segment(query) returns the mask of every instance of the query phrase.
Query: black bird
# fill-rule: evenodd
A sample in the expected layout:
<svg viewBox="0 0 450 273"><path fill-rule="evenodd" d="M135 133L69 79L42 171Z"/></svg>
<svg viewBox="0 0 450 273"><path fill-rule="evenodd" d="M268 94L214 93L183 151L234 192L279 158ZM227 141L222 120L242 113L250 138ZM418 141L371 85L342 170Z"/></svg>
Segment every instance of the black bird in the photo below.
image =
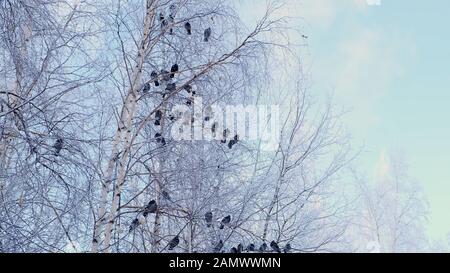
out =
<svg viewBox="0 0 450 273"><path fill-rule="evenodd" d="M237 251L236 247L232 247L230 250L230 253L238 253L238 249Z"/></svg>
<svg viewBox="0 0 450 273"><path fill-rule="evenodd" d="M166 141L165 138L161 138L161 142L162 146L165 146L166 145Z"/></svg>
<svg viewBox="0 0 450 273"><path fill-rule="evenodd" d="M169 17L169 19L170 25L174 25L175 19L174 20L174 15L170 14ZM173 28L170 28L169 33L171 35L173 35Z"/></svg>
<svg viewBox="0 0 450 273"><path fill-rule="evenodd" d="M64 144L64 140L62 138L58 138L55 142L53 146L54 150L55 148L54 154L55 156L59 156L60 153L62 149Z"/></svg>
<svg viewBox="0 0 450 273"><path fill-rule="evenodd" d="M185 90L189 93L191 93L192 89L192 86L190 85L184 85L183 88Z"/></svg>
<svg viewBox="0 0 450 273"><path fill-rule="evenodd" d="M161 70L162 79L167 82L170 81L170 72L166 70Z"/></svg>
<svg viewBox="0 0 450 273"><path fill-rule="evenodd" d="M148 83L146 83L143 88L142 91L143 93L147 93L150 89L150 84Z"/></svg>
<svg viewBox="0 0 450 273"><path fill-rule="evenodd" d="M158 79L158 75L156 71L152 71L154 72L151 72L151 79L154 83L157 88L159 85L160 85Z"/></svg>
<svg viewBox="0 0 450 273"><path fill-rule="evenodd" d="M162 196L166 199L170 201L171 199L169 193L167 191L163 190L162 192Z"/></svg>
<svg viewBox="0 0 450 273"><path fill-rule="evenodd" d="M151 200L144 209L143 216L146 217L148 216L148 214L156 213L157 209L157 204L155 200Z"/></svg>
<svg viewBox="0 0 450 273"><path fill-rule="evenodd" d="M176 236L169 242L168 247L169 250L173 250L179 243L180 239L179 241L179 237L178 235Z"/></svg>
<svg viewBox="0 0 450 273"><path fill-rule="evenodd" d="M215 134L217 126L217 122L213 123L213 124L211 128L211 132L214 134Z"/></svg>
<svg viewBox="0 0 450 273"><path fill-rule="evenodd" d="M252 243L248 245L246 249L247 251L251 252L255 251L255 245Z"/></svg>
<svg viewBox="0 0 450 273"><path fill-rule="evenodd" d="M131 232L139 226L139 221L138 219L134 219L131 224L129 230L129 232Z"/></svg>
<svg viewBox="0 0 450 273"><path fill-rule="evenodd" d="M244 249L243 250L243 246L240 242L237 247L237 251L238 253L242 253Z"/></svg>
<svg viewBox="0 0 450 273"><path fill-rule="evenodd" d="M156 133L154 137L155 137L156 140L159 144L161 141L161 134L160 133Z"/></svg>
<svg viewBox="0 0 450 273"><path fill-rule="evenodd" d="M207 28L206 30L205 28L204 35L204 42L208 42L211 36L212 31L211 28Z"/></svg>
<svg viewBox="0 0 450 273"><path fill-rule="evenodd" d="M221 143L225 144L227 141L228 136L229 132L228 128L227 130L226 128L223 132L223 140L222 138Z"/></svg>
<svg viewBox="0 0 450 273"><path fill-rule="evenodd" d="M261 252L265 252L267 248L267 244L265 243L264 243L260 246L259 251Z"/></svg>
<svg viewBox="0 0 450 273"><path fill-rule="evenodd" d="M273 241L270 243L270 248L271 246L272 250L278 253L281 253L281 251L278 245L275 241Z"/></svg>
<svg viewBox="0 0 450 273"><path fill-rule="evenodd" d="M215 254L216 253L219 253L223 247L223 242L221 239L216 245L213 250Z"/></svg>
<svg viewBox="0 0 450 273"><path fill-rule="evenodd" d="M239 136L237 135L236 134L232 140L231 139L228 145L229 149L232 149L234 145L235 145L237 144L239 140Z"/></svg>
<svg viewBox="0 0 450 273"><path fill-rule="evenodd" d="M176 90L176 84L174 83L169 83L171 84L167 84L166 91L172 92Z"/></svg>
<svg viewBox="0 0 450 273"><path fill-rule="evenodd" d="M163 30L167 28L168 24L167 20L165 19L164 18L161 22L161 29Z"/></svg>
<svg viewBox="0 0 450 273"><path fill-rule="evenodd" d="M188 22L186 22L185 25L184 24L187 34L187 35L191 35L192 33L192 28L190 23Z"/></svg>
<svg viewBox="0 0 450 273"><path fill-rule="evenodd" d="M155 117L157 120L161 120L162 118L162 112L159 110L158 109L155 113Z"/></svg>
<svg viewBox="0 0 450 273"><path fill-rule="evenodd" d="M232 149L235 144L236 144L235 140L230 140L230 142L228 144L228 148L231 149Z"/></svg>
<svg viewBox="0 0 450 273"><path fill-rule="evenodd" d="M160 120L155 120L155 124L154 122L155 126L160 126L161 125Z"/></svg>
<svg viewBox="0 0 450 273"><path fill-rule="evenodd" d="M164 15L162 14L164 13L160 13L159 16L159 20L161 21L165 19Z"/></svg>
<svg viewBox="0 0 450 273"><path fill-rule="evenodd" d="M174 18L175 17L177 8L175 4L173 4L169 7L170 15L170 16Z"/></svg>
<svg viewBox="0 0 450 273"><path fill-rule="evenodd" d="M174 78L176 72L177 73L179 71L179 67L178 64L174 64L171 68L171 73L170 77L173 78Z"/></svg>
<svg viewBox="0 0 450 273"><path fill-rule="evenodd" d="M208 212L206 213L205 214L205 220L207 224L207 227L211 227L213 218L213 214L212 212Z"/></svg>
<svg viewBox="0 0 450 273"><path fill-rule="evenodd" d="M283 248L284 253L289 253L291 250L292 249L290 243L289 243L285 245L284 250Z"/></svg>
<svg viewBox="0 0 450 273"><path fill-rule="evenodd" d="M225 225L228 225L231 221L231 216L229 215L225 217L221 220L221 224L219 228L222 229L224 229Z"/></svg>

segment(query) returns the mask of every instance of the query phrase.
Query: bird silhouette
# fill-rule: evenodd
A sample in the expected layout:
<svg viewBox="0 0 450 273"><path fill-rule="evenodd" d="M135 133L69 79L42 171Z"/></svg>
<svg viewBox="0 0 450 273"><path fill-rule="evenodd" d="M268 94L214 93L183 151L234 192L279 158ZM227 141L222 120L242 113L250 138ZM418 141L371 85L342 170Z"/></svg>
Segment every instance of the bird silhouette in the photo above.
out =
<svg viewBox="0 0 450 273"><path fill-rule="evenodd" d="M142 92L145 93L147 93L150 89L150 85L151 84L147 83L143 86Z"/></svg>
<svg viewBox="0 0 450 273"><path fill-rule="evenodd" d="M205 214L205 220L207 224L207 227L211 227L213 218L213 214L212 212L208 212L206 213Z"/></svg>
<svg viewBox="0 0 450 273"><path fill-rule="evenodd" d="M53 146L54 150L54 154L55 156L59 156L64 144L64 140L61 138L57 138L57 140L55 142Z"/></svg>
<svg viewBox="0 0 450 273"><path fill-rule="evenodd" d="M180 242L179 237L178 235L176 236L169 242L168 247L169 250L173 250L179 243Z"/></svg>
<svg viewBox="0 0 450 273"><path fill-rule="evenodd" d="M162 118L162 112L159 110L158 109L155 113L155 117L157 120L161 120Z"/></svg>
<svg viewBox="0 0 450 273"><path fill-rule="evenodd" d="M212 124L211 131L214 135L215 134L218 124L219 123L215 122Z"/></svg>
<svg viewBox="0 0 450 273"><path fill-rule="evenodd" d="M283 248L284 253L289 253L290 252L292 248L291 249L291 244L289 243L285 245L284 250Z"/></svg>
<svg viewBox="0 0 450 273"><path fill-rule="evenodd" d="M189 93L193 92L192 91L192 86L187 84L188 85L184 85L183 88L185 90Z"/></svg>
<svg viewBox="0 0 450 273"><path fill-rule="evenodd" d="M190 23L188 22L186 22L184 26L186 30L187 34L187 35L191 35L192 33L192 28Z"/></svg>
<svg viewBox="0 0 450 273"><path fill-rule="evenodd" d="M151 200L144 209L143 216L146 217L148 216L148 214L156 213L158 207L156 202L155 200Z"/></svg>
<svg viewBox="0 0 450 273"><path fill-rule="evenodd" d="M272 250L278 253L281 253L281 251L278 245L275 241L273 241L270 243L270 248L271 246Z"/></svg>
<svg viewBox="0 0 450 273"><path fill-rule="evenodd" d="M139 221L137 218L133 220L130 226L129 231L130 232L131 232L136 229L139 225Z"/></svg>
<svg viewBox="0 0 450 273"><path fill-rule="evenodd" d="M160 143L161 141L161 134L160 133L156 133L154 137L156 139L157 143Z"/></svg>
<svg viewBox="0 0 450 273"><path fill-rule="evenodd" d="M223 247L223 242L221 239L215 246L213 250L214 253L219 253Z"/></svg>
<svg viewBox="0 0 450 273"><path fill-rule="evenodd" d="M212 32L211 28L210 27L206 29L205 28L204 35L204 42L208 42L211 36Z"/></svg>
<svg viewBox="0 0 450 273"><path fill-rule="evenodd" d="M164 190L162 192L162 196L166 199L170 201L171 199L171 198L168 192Z"/></svg>
<svg viewBox="0 0 450 273"><path fill-rule="evenodd" d="M161 73L163 81L167 82L170 81L171 77L170 76L170 72L166 70L161 70Z"/></svg>
<svg viewBox="0 0 450 273"><path fill-rule="evenodd" d="M247 251L251 252L255 251L255 245L252 243L248 245L246 249Z"/></svg>
<svg viewBox="0 0 450 273"><path fill-rule="evenodd" d="M218 228L222 229L231 222L231 216L229 215L225 217L221 220L221 221L220 227Z"/></svg>
<svg viewBox="0 0 450 273"><path fill-rule="evenodd" d="M265 252L267 248L267 244L265 243L264 243L260 246L259 251L261 252Z"/></svg>
<svg viewBox="0 0 450 273"><path fill-rule="evenodd" d="M237 247L237 251L238 253L242 253L244 249L242 244L240 242Z"/></svg>
<svg viewBox="0 0 450 273"><path fill-rule="evenodd" d="M237 251L236 247L232 247L230 250L230 253L238 253L238 249Z"/></svg>
<svg viewBox="0 0 450 273"><path fill-rule="evenodd" d="M166 88L166 91L172 92L176 90L176 84L174 83L169 83Z"/></svg>
<svg viewBox="0 0 450 273"><path fill-rule="evenodd" d="M158 79L158 75L156 71L152 71L150 77L151 75L151 79L154 83L157 88L160 85Z"/></svg>
<svg viewBox="0 0 450 273"><path fill-rule="evenodd" d="M174 78L176 72L177 73L179 71L179 67L178 64L174 64L171 68L171 72L170 77L173 78Z"/></svg>

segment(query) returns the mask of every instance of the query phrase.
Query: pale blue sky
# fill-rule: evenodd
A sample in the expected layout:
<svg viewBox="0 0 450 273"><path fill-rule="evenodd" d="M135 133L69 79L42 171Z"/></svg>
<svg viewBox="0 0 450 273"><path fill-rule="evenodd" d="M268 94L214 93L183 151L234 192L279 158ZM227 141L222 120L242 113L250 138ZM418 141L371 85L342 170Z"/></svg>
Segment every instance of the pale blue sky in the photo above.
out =
<svg viewBox="0 0 450 273"><path fill-rule="evenodd" d="M367 151L361 160L365 163L365 168L376 165L380 154L385 150L400 149L405 152L409 160L411 173L420 181L429 199L431 212L430 217L429 234L435 238L444 237L450 230L450 128L449 124L450 112L450 30L450 1L444 0L422 1L394 0L382 0L381 6L367 6L363 1L347 0L343 1L303 0L304 6L308 6L311 1L317 2L312 7L325 9L327 13L312 12L303 16L308 24L309 47L313 61L311 73L313 80L313 90L335 89L339 102L353 109L347 117L349 128L356 141L363 140ZM301 6L298 11L301 16Z"/></svg>
<svg viewBox="0 0 450 273"><path fill-rule="evenodd" d="M364 0L288 0L288 7L283 11L288 15L303 18L298 21L298 27L302 28L309 37L307 50L310 57L305 61L312 78L312 91L319 93L335 91L337 103L353 110L344 118L357 146L365 142L366 152L362 155L360 167L369 174L374 169L383 151L401 149L406 153L412 175L419 180L428 197L431 211L430 215L429 233L432 238L444 238L450 231L450 129L449 123L450 113L450 0L419 1L399 0L381 0L381 6L368 6ZM249 0L247 4L262 4L263 1Z"/></svg>

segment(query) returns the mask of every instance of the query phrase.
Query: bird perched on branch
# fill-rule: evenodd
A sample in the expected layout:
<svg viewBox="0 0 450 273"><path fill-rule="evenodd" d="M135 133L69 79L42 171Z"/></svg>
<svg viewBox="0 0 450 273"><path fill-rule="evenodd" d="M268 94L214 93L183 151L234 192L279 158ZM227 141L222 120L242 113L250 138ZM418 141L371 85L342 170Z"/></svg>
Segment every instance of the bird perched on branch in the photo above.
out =
<svg viewBox="0 0 450 273"><path fill-rule="evenodd" d="M211 38L212 31L210 27L206 29L205 28L204 35L204 42L209 42L210 36Z"/></svg>
<svg viewBox="0 0 450 273"><path fill-rule="evenodd" d="M180 242L179 237L178 235L176 236L169 242L168 247L169 250L173 250L179 243Z"/></svg>
<svg viewBox="0 0 450 273"><path fill-rule="evenodd" d="M227 129L226 128L223 132L223 140L222 138L221 143L225 144L227 141L228 136L229 134L229 130Z"/></svg>
<svg viewBox="0 0 450 273"><path fill-rule="evenodd" d="M248 245L246 249L247 251L251 252L255 251L255 245L252 243Z"/></svg>
<svg viewBox="0 0 450 273"><path fill-rule="evenodd" d="M192 91L192 86L187 84L188 85L185 85L184 84L183 89L187 91L187 93L191 93Z"/></svg>
<svg viewBox="0 0 450 273"><path fill-rule="evenodd" d="M170 201L171 199L171 198L168 192L164 190L162 192L162 196L166 199Z"/></svg>
<svg viewBox="0 0 450 273"><path fill-rule="evenodd" d="M216 245L213 250L214 253L219 253L223 247L223 242L221 239Z"/></svg>
<svg viewBox="0 0 450 273"><path fill-rule="evenodd" d="M163 14L164 13L160 13L159 19L161 22L161 30L165 30L166 29L168 25L168 21L165 18Z"/></svg>
<svg viewBox="0 0 450 273"><path fill-rule="evenodd" d="M179 67L178 64L174 64L173 66L172 64L170 78L174 78L175 74L179 71Z"/></svg>
<svg viewBox="0 0 450 273"><path fill-rule="evenodd" d="M186 22L184 26L186 30L187 34L187 35L191 35L192 33L192 27L190 23L188 22Z"/></svg>
<svg viewBox="0 0 450 273"><path fill-rule="evenodd" d="M59 156L60 153L62 149L64 144L64 140L61 138L57 138L57 139L54 144L53 146L54 150L54 154L55 156Z"/></svg>
<svg viewBox="0 0 450 273"><path fill-rule="evenodd" d="M172 83L168 84L165 90L169 92L172 92L176 90L176 85L175 83Z"/></svg>
<svg viewBox="0 0 450 273"><path fill-rule="evenodd" d="M150 77L151 75L151 79L154 83L157 88L160 85L158 79L158 73L156 71L152 71Z"/></svg>
<svg viewBox="0 0 450 273"><path fill-rule="evenodd" d="M208 212L206 213L205 214L205 219L207 226L207 227L211 227L213 219L213 214L212 212Z"/></svg>
<svg viewBox="0 0 450 273"><path fill-rule="evenodd" d="M232 149L235 144L236 146L237 142L238 144L239 138L237 134L234 138L235 139L230 140L230 142L228 144L229 149Z"/></svg>
<svg viewBox="0 0 450 273"><path fill-rule="evenodd" d="M231 221L231 216L229 215L225 217L221 220L220 228L219 226L220 229L224 229L225 226L229 225L229 224Z"/></svg>
<svg viewBox="0 0 450 273"><path fill-rule="evenodd" d="M238 249L237 251L236 247L232 247L230 250L230 253L238 253Z"/></svg>
<svg viewBox="0 0 450 273"><path fill-rule="evenodd" d="M242 244L240 242L237 247L237 251L238 253L242 253L244 249Z"/></svg>
<svg viewBox="0 0 450 273"><path fill-rule="evenodd" d="M291 244L289 243L285 245L284 250L283 248L284 253L289 253L290 252L292 248L291 249Z"/></svg>
<svg viewBox="0 0 450 273"><path fill-rule="evenodd" d="M145 93L147 93L150 89L150 85L151 84L147 83L143 86L142 92Z"/></svg>
<svg viewBox="0 0 450 273"><path fill-rule="evenodd" d="M163 81L168 82L170 81L171 77L170 78L171 73L169 71L165 70L161 70L161 73Z"/></svg>
<svg viewBox="0 0 450 273"><path fill-rule="evenodd" d="M270 248L271 246L272 250L278 253L281 253L281 251L278 245L275 241L273 241L270 243Z"/></svg>
<svg viewBox="0 0 450 273"><path fill-rule="evenodd" d="M265 252L267 248L267 244L265 243L264 243L260 246L259 251L261 252Z"/></svg>
<svg viewBox="0 0 450 273"><path fill-rule="evenodd" d="M154 137L159 144L161 141L161 134L160 133L156 133Z"/></svg>
<svg viewBox="0 0 450 273"><path fill-rule="evenodd" d="M136 229L139 225L139 221L137 218L133 220L130 226L129 231L130 232L131 232Z"/></svg>
<svg viewBox="0 0 450 273"><path fill-rule="evenodd" d="M157 204L155 200L151 200L144 209L143 216L146 217L148 216L148 214L156 213L157 209Z"/></svg>

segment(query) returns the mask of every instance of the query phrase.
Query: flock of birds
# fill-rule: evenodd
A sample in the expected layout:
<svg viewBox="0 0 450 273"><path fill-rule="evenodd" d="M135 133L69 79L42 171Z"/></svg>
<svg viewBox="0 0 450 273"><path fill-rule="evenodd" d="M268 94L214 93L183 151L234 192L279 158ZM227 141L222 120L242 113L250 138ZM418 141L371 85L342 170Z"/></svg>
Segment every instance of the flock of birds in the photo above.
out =
<svg viewBox="0 0 450 273"><path fill-rule="evenodd" d="M173 27L175 24L175 19L177 10L176 5L172 4L169 9L169 15L167 19L162 11L159 15L159 19L161 30L164 34L168 29L168 31L170 35L174 35L174 32ZM204 30L203 35L203 41L208 43L210 39L212 34L212 30L210 26ZM188 21L184 23L184 28L185 30L187 35L192 35L192 27L191 23Z"/></svg>
<svg viewBox="0 0 450 273"><path fill-rule="evenodd" d="M259 248L256 248L255 244L251 243L246 247L244 248L243 244L239 243L236 247L232 247L229 251L229 253L257 252L265 253L263 252L289 253L292 249L291 245L292 244L288 243L281 249L279 245L276 241L273 241L269 244L270 250L265 242L261 244ZM153 214L157 212L158 206L155 200L151 200L143 209L142 214L146 219L149 214ZM219 229L222 230L226 227L230 227L231 221L232 220L231 215L227 215L218 221L219 223ZM180 241L179 235L175 235L169 242L167 246L168 250L173 250L179 245ZM213 228L213 213L209 211L205 213L204 218L207 228ZM224 243L221 239L214 247L213 250L214 253L224 253ZM135 218L130 225L129 231L130 233L136 229L140 224L139 218ZM164 190L163 195L166 199L170 199L169 195Z"/></svg>

